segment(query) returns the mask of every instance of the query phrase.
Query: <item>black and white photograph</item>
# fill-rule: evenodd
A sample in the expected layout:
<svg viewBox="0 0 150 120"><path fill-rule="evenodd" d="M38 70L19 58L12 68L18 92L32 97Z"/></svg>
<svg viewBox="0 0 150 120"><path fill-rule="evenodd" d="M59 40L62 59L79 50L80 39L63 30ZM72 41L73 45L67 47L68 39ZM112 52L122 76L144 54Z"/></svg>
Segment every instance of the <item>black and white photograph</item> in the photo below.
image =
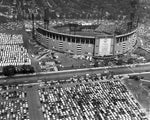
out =
<svg viewBox="0 0 150 120"><path fill-rule="evenodd" d="M0 120L150 120L150 0L0 0Z"/></svg>

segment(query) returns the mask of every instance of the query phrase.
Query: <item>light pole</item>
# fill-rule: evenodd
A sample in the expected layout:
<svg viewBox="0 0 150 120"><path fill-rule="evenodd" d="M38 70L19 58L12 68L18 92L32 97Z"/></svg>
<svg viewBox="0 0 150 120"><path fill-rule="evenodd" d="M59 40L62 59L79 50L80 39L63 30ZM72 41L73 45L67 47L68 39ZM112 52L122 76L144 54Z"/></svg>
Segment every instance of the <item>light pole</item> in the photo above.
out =
<svg viewBox="0 0 150 120"><path fill-rule="evenodd" d="M34 22L35 16L35 0L32 0L32 14L31 12L32 16L32 35L33 41L35 38L35 27L34 29L35 20Z"/></svg>
<svg viewBox="0 0 150 120"><path fill-rule="evenodd" d="M35 32L34 29L35 31L34 26L34 13L32 13L32 37L34 41L35 37Z"/></svg>

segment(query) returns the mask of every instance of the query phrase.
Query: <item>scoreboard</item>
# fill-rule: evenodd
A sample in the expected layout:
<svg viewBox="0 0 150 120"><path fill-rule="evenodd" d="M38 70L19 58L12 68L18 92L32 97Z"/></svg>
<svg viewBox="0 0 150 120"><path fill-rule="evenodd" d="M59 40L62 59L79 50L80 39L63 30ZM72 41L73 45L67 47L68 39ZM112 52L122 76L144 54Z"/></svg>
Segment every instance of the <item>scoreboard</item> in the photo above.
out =
<svg viewBox="0 0 150 120"><path fill-rule="evenodd" d="M109 55L113 55L114 45L114 37L112 36L104 36L102 37L101 35L100 37L96 37L95 41L96 39L95 44L95 56L102 56Z"/></svg>
<svg viewBox="0 0 150 120"><path fill-rule="evenodd" d="M110 55L111 53L111 43L112 39L110 38L101 38L99 44L99 55L103 56L106 55Z"/></svg>

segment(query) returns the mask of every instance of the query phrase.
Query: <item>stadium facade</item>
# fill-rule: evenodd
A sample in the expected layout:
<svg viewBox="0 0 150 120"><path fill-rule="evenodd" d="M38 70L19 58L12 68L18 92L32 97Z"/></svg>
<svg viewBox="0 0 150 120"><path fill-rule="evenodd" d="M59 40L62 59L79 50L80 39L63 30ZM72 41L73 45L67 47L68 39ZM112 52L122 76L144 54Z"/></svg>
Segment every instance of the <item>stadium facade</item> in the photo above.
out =
<svg viewBox="0 0 150 120"><path fill-rule="evenodd" d="M133 49L137 42L137 37L136 30L134 30L129 33L124 34L120 35L99 35L89 36L75 35L57 32L52 30L48 30L41 27L38 27L36 30L37 38L37 42L49 49L53 49L58 51L70 53L77 55L91 56L95 56L114 55L123 54Z"/></svg>

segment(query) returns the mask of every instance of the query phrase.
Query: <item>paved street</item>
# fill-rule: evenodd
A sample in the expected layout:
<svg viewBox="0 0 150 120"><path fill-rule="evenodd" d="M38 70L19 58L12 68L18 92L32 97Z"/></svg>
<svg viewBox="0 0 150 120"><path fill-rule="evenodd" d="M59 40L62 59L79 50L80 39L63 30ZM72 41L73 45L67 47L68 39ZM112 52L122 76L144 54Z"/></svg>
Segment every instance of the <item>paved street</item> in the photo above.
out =
<svg viewBox="0 0 150 120"><path fill-rule="evenodd" d="M27 95L29 107L30 119L33 120L44 120L40 107L40 102L38 94L37 86L32 87L28 86L27 90L26 88L27 92Z"/></svg>
<svg viewBox="0 0 150 120"><path fill-rule="evenodd" d="M121 67L110 67L96 68L84 69L74 70L62 71L46 73L41 73L26 75L22 75L14 76L10 78L0 78L0 82L2 83L6 82L8 83L15 82L24 83L37 82L39 80L48 80L46 81L53 80L60 80L72 77L74 75L80 75L78 76L88 74L103 73L105 70L112 71L116 74L123 74L136 73L149 72L150 70L150 64L144 64L142 65L138 65L130 67L131 66L125 67L127 66Z"/></svg>

